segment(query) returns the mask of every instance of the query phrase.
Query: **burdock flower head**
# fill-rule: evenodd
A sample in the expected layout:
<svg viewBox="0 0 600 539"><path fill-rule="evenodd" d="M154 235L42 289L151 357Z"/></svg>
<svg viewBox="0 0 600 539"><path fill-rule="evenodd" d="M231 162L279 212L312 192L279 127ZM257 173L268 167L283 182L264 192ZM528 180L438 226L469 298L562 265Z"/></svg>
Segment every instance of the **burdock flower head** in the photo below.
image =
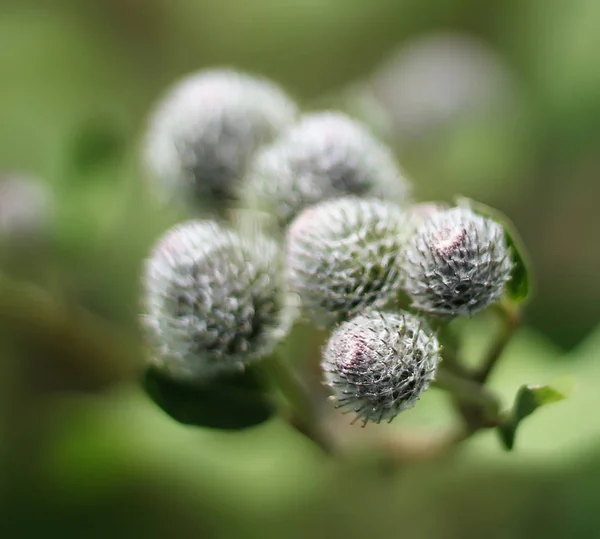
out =
<svg viewBox="0 0 600 539"><path fill-rule="evenodd" d="M318 326L327 327L337 322L346 320L366 308L378 308L394 302L401 287L402 276L401 257L409 235L408 219L406 213L396 205L376 199L367 199L350 197L327 201L304 210L291 225L288 231L286 245L286 270L291 289L299 295L306 315Z"/></svg>
<svg viewBox="0 0 600 539"><path fill-rule="evenodd" d="M241 178L252 155L260 145L266 143L295 120L297 113L296 105L278 86L264 79L226 69L213 69L189 76L174 85L157 106L151 117L143 148L143 161L148 173L166 199L189 199L200 205L221 207L231 201L236 181Z"/></svg>
<svg viewBox="0 0 600 539"><path fill-rule="evenodd" d="M404 264L406 274L405 289L416 309L429 314L452 317L460 315L471 315L484 309L499 300L509 279L513 265L503 229L500 225L491 219L476 214L468 208L459 207L435 213L421 224L409 245Z"/></svg>
<svg viewBox="0 0 600 539"><path fill-rule="evenodd" d="M341 113L322 112L305 115L298 123L256 154L242 185L242 198L248 206L272 215L280 228L284 228L302 209L325 200L349 195L375 197L404 202L408 194L408 185L400 171L390 150L372 136L366 127Z"/></svg>
<svg viewBox="0 0 600 539"><path fill-rule="evenodd" d="M271 353L278 342L286 335L293 320L293 309L287 302L279 251L274 243L262 237L247 238L223 228L212 221L195 221L181 224L166 233L160 240L146 263L144 278L145 325L152 350L152 361L158 368L177 379L202 382L220 374L239 372L246 365Z"/></svg>
<svg viewBox="0 0 600 539"><path fill-rule="evenodd" d="M334 332L325 348L322 363L326 383L330 388L338 406L356 414L356 420L361 419L364 427L368 421L379 422L383 420L391 421L400 411L413 407L421 395L433 381L440 358L440 347L436 337L423 321L408 313L393 313L370 311L359 315L339 326Z"/></svg>

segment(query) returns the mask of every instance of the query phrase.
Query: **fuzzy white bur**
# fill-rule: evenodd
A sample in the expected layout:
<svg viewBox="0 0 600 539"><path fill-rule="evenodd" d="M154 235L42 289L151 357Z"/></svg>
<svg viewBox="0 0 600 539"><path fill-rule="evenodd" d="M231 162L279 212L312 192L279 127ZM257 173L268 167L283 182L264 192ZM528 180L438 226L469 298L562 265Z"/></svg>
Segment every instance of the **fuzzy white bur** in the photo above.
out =
<svg viewBox="0 0 600 539"><path fill-rule="evenodd" d="M491 219L480 216L466 208L454 208L449 210L436 212L428 219L423 222L410 242L404 264L406 275L404 286L414 308L426 313L448 317L475 314L499 300L510 277L513 266L510 251L507 246L503 228Z"/></svg>
<svg viewBox="0 0 600 539"><path fill-rule="evenodd" d="M392 152L374 137L365 126L340 113L330 112L306 114L298 123L256 154L242 185L241 199L250 207L272 215L280 228L284 228L305 208L325 200L351 195L382 198L402 203L407 199L409 188L395 161Z"/></svg>
<svg viewBox="0 0 600 539"><path fill-rule="evenodd" d="M279 341L286 336L294 319L294 310L287 300L280 254L276 244L263 237L248 239L226 229L211 221L195 221L181 224L168 231L158 243L146 263L144 281L145 325L153 353L151 362L175 378L199 382L206 381L220 374L232 373L242 370L244 366L271 353Z"/></svg>
<svg viewBox="0 0 600 539"><path fill-rule="evenodd" d="M339 408L347 408L349 413L356 413L355 421L362 420L363 426L370 421L378 423L384 420L391 421L402 411L413 407L435 378L436 369L441 359L439 342L436 337L422 320L408 313L395 313L368 311L340 325L333 333L324 351L322 363L325 379Z"/></svg>
<svg viewBox="0 0 600 539"><path fill-rule="evenodd" d="M266 143L296 120L297 106L278 86L265 79L226 69L213 69L189 76L175 84L157 105L150 118L143 149L143 164L159 194L168 200L177 200L192 204L219 207L229 203L250 159L259 146Z"/></svg>
<svg viewBox="0 0 600 539"><path fill-rule="evenodd" d="M327 201L307 209L297 217L288 230L286 246L286 270L291 289L299 295L306 315L318 326L326 327L348 319L366 308L379 308L394 302L401 287L402 277L401 256L409 235L410 226L406 213L396 205L376 199L351 198Z"/></svg>

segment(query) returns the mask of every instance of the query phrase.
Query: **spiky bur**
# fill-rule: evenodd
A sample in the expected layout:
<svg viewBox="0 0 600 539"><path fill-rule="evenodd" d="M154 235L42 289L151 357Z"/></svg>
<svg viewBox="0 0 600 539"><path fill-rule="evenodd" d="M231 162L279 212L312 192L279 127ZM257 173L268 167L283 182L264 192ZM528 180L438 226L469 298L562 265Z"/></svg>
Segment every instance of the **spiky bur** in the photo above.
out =
<svg viewBox="0 0 600 539"><path fill-rule="evenodd" d="M46 185L36 178L20 173L0 175L0 241L11 243L23 241L30 241L45 237L51 220L54 208L53 200L50 192Z"/></svg>
<svg viewBox="0 0 600 539"><path fill-rule="evenodd" d="M321 203L306 209L295 219L288 231L286 241L286 270L291 289L299 295L306 315L318 326L327 327L350 318L365 308L378 308L394 301L401 287L401 256L410 235L410 228L406 213L394 204L376 199L346 197Z"/></svg>
<svg viewBox="0 0 600 539"><path fill-rule="evenodd" d="M322 112L305 115L296 125L285 132L270 145L260 150L253 160L247 176L241 186L242 191L241 198L247 207L254 208L272 216L282 230L304 208L325 200L350 195L382 198L402 203L408 198L408 185L398 167L390 150L372 136L365 126L340 113Z"/></svg>
<svg viewBox="0 0 600 539"><path fill-rule="evenodd" d="M405 289L412 301L413 307L425 313L447 317L475 314L499 300L509 279L513 265L503 229L500 225L490 219L476 214L468 208L457 208L436 212L418 228L408 247L404 263L404 269L406 273Z"/></svg>
<svg viewBox="0 0 600 539"><path fill-rule="evenodd" d="M356 413L355 421L362 420L364 427L369 420L378 423L384 420L391 421L400 412L413 406L435 378L436 369L441 359L439 342L424 321L406 312L394 313L371 311L359 315L339 326L332 334L324 351L322 363L326 384L330 387L338 408L347 408L349 413Z"/></svg>
<svg viewBox="0 0 600 539"><path fill-rule="evenodd" d="M275 244L264 237L245 238L210 221L194 221L181 224L168 231L160 240L146 263L143 283L145 311L144 321L151 347L153 364L176 379L201 383L221 374L239 372L246 365L271 353L279 341L287 334L293 320L294 308L287 302L280 253Z"/></svg>
<svg viewBox="0 0 600 539"><path fill-rule="evenodd" d="M161 195L168 200L178 199L196 206L222 208L231 202L236 182L241 178L251 157L259 146L269 141L294 122L297 116L297 106L277 85L265 79L226 69L213 69L188 76L173 86L158 104L151 116L147 133L145 137L142 158L144 167Z"/></svg>

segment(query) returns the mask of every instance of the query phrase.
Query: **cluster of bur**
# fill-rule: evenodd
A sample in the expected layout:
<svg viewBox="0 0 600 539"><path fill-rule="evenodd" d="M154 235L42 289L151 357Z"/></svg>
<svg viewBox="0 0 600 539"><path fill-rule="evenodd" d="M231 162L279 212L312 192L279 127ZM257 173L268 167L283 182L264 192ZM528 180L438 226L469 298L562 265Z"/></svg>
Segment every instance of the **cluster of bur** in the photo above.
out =
<svg viewBox="0 0 600 539"><path fill-rule="evenodd" d="M322 356L323 377L339 407L346 407L365 423L393 419L400 411L412 407L435 378L441 358L441 347L431 322L472 315L500 300L514 265L502 226L466 206L412 205L408 183L389 149L359 123L342 113L327 111L302 114L292 100L276 85L260 78L227 70L211 70L189 77L170 90L153 113L144 146L144 162L153 186L168 200L181 202L193 211L215 210L216 216L182 223L165 233L146 261L144 280L144 324L151 348L151 364L177 382L204 385L241 371L274 353L300 314L331 333ZM261 226L236 227L223 217L243 210Z"/></svg>

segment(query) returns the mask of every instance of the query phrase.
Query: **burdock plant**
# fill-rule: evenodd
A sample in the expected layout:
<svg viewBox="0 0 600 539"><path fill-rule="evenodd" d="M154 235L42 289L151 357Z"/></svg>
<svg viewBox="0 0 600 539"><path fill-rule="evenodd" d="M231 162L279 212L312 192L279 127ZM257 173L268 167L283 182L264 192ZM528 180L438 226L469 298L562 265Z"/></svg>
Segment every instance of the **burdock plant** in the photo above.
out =
<svg viewBox="0 0 600 539"><path fill-rule="evenodd" d="M391 420L417 406L419 399L434 387L448 392L461 420L453 435L438 442L441 451L484 429L497 429L505 446L511 449L519 422L539 406L561 396L550 387L522 386L513 409L506 411L485 385L521 318L520 309L530 289L524 250L513 227L502 214L473 201L409 204L407 182L390 150L350 117L329 111L296 116L297 107L272 82L228 71L211 71L194 75L175 88L152 115L144 155L158 185L222 207L235 198L233 206L269 216L249 230L234 220L228 224L204 220L184 222L163 234L149 254L143 272L143 325L147 341L145 387L155 402L178 421L199 426L237 429L254 426L279 411L294 428L332 455L347 450L343 428L333 426L330 415L348 411L362 426ZM451 323L456 318L469 319L485 309L497 313L505 326L478 367L467 366L461 356L460 333L466 325ZM323 386L312 387L289 357L289 338L296 349L308 344L288 335L293 323L313 325L328 333L320 361Z"/></svg>
<svg viewBox="0 0 600 539"><path fill-rule="evenodd" d="M382 419L390 422L402 411L413 407L421 395L434 380L437 367L440 360L440 348L437 338L424 321L408 313L393 313L374 311L366 311L339 326L333 333L324 351L322 364L325 378L339 407L347 407L356 414L355 419L362 419L365 425L369 420L379 423Z"/></svg>
<svg viewBox="0 0 600 539"><path fill-rule="evenodd" d="M300 296L306 314L318 327L330 327L336 322L343 321L368 308L383 307L396 301L404 273L402 262L402 254L409 236L410 227L406 213L397 205L376 199L358 198L341 198L320 203L302 212L288 229L286 241L286 266L288 280L293 291Z"/></svg>
<svg viewBox="0 0 600 539"><path fill-rule="evenodd" d="M277 85L263 78L227 69L213 69L187 76L170 88L155 107L149 119L143 145L142 163L150 184L159 197L166 201L183 203L193 211L206 208L221 210L235 198L237 186L256 150L292 124L297 116L297 106Z"/></svg>
<svg viewBox="0 0 600 539"><path fill-rule="evenodd" d="M497 302L501 297L510 278L513 264L503 228L490 218L480 216L468 208L454 208L450 210L436 212L419 227L406 248L404 267L406 271L405 287L415 309L431 314L451 317L474 314Z"/></svg>
<svg viewBox="0 0 600 539"><path fill-rule="evenodd" d="M372 135L368 128L357 121L341 113L326 111L304 115L297 123L281 133L272 143L262 148L253 159L244 182L240 184L240 198L246 206L269 214L280 229L284 229L304 209L322 201L352 195L392 200L399 204L405 203L409 194L409 186L397 164L392 152Z"/></svg>
<svg viewBox="0 0 600 539"><path fill-rule="evenodd" d="M144 282L145 317L144 322L153 352L149 359L174 377L186 380L208 380L222 373L236 373L253 361L271 353L276 345L287 333L293 320L293 309L286 300L281 257L274 242L263 237L246 238L211 221L194 221L181 224L168 231L160 240L146 263Z"/></svg>

